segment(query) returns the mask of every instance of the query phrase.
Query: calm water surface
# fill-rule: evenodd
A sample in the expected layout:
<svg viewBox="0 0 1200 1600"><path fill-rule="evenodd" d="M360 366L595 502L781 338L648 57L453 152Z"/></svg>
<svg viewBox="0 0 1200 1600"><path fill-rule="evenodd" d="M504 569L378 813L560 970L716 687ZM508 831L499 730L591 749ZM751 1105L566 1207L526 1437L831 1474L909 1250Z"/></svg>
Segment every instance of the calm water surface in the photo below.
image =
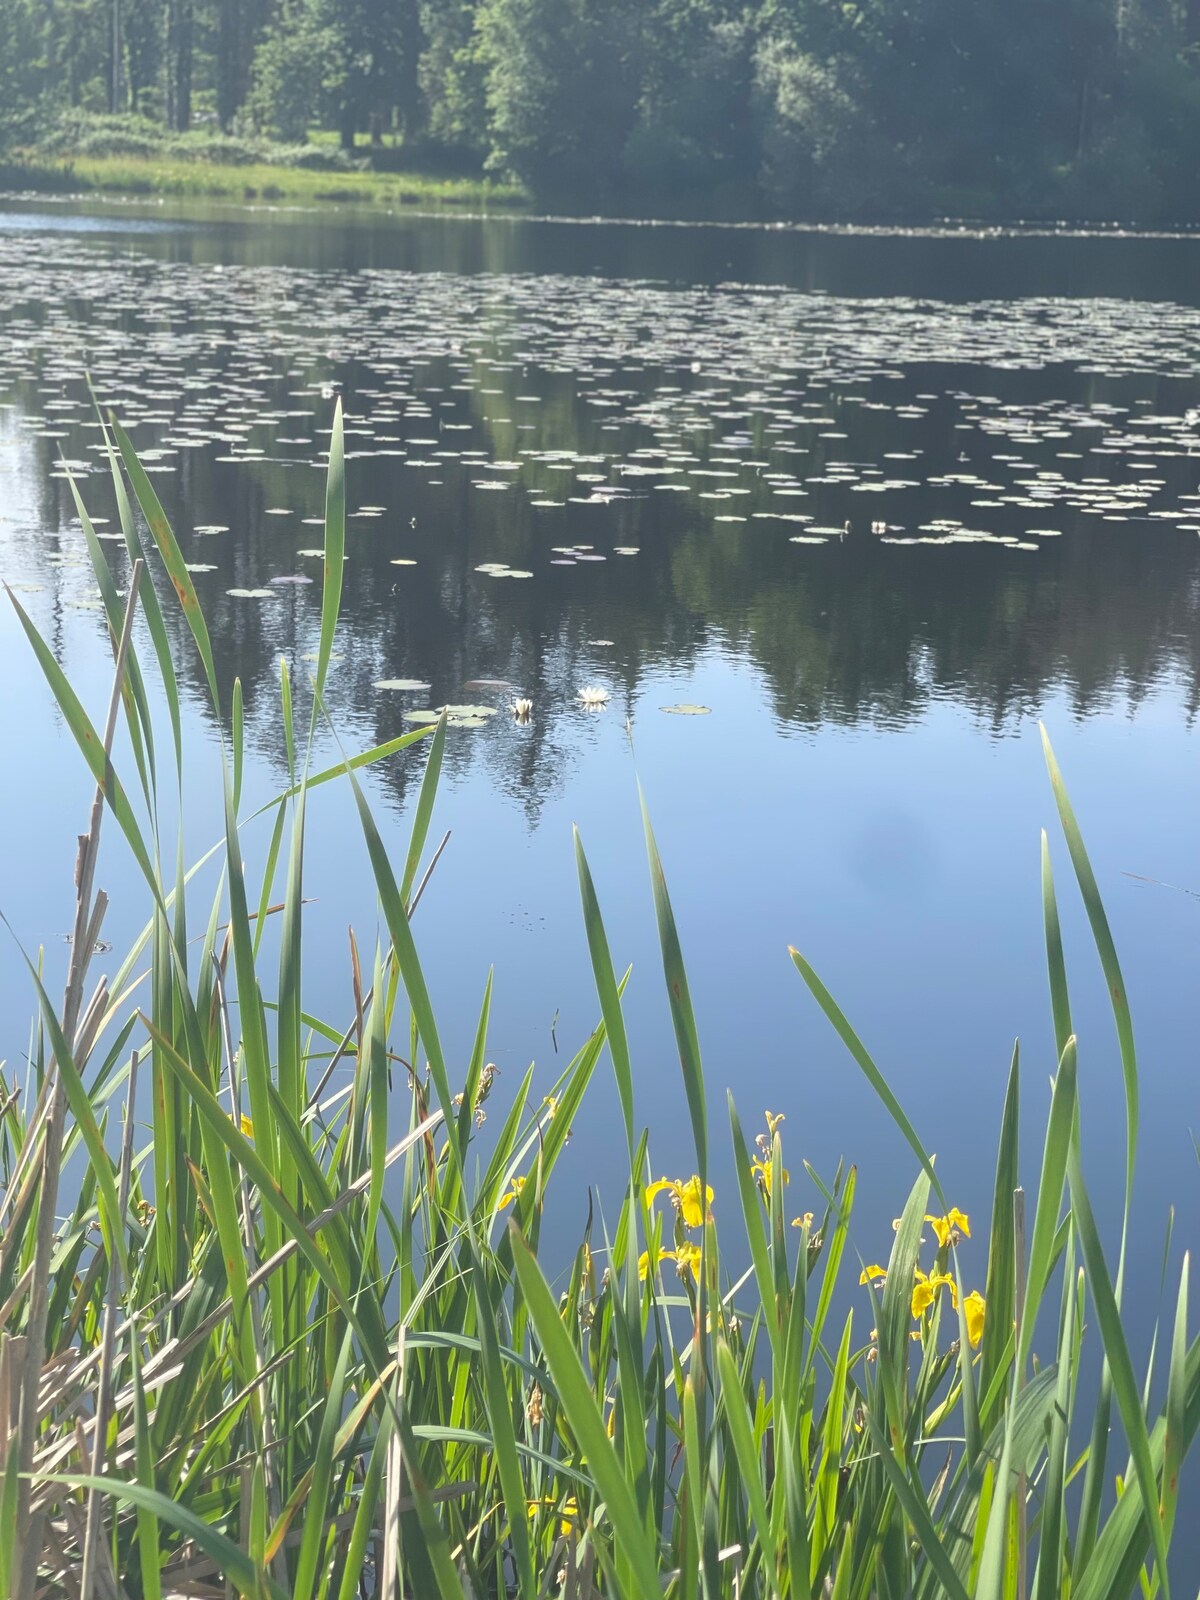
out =
<svg viewBox="0 0 1200 1600"><path fill-rule="evenodd" d="M660 838L693 981L720 1153L727 1086L747 1123L784 1110L797 1211L811 1205L800 1156L829 1176L839 1155L860 1165L859 1250L878 1257L913 1176L911 1157L791 969L788 942L804 950L844 1006L938 1158L949 1196L982 1222L989 1206L995 1135L1013 1038L1022 1038L1027 1182L1035 1184L1053 1055L1040 930L1039 829L1050 829L1065 910L1090 1175L1106 1222L1119 1215L1125 1117L1111 1016L1055 826L1036 728L1046 721L1071 787L1125 964L1143 1068L1137 1238L1129 1291L1143 1356L1154 1316L1169 1207L1177 1209L1173 1256L1200 1237L1196 1052L1200 862L1194 722L1200 687L1200 240L873 236L402 217L367 219L10 205L0 213L0 566L100 715L109 665L93 585L60 460L70 460L104 533L116 528L83 373L129 425L197 574L227 698L236 674L245 687L252 802L280 788L285 767L275 688L282 654L302 679L320 619L321 470L336 391L346 410L350 522L342 637L329 706L347 745L365 746L401 732L406 715L447 703L499 710L452 733L438 825L453 836L419 915L421 945L452 1048L466 1052L489 963L497 973L490 1051L511 1086L531 1059L542 1093L595 1020L569 829L582 829L619 963L628 961L639 1120L650 1125L655 1168L691 1172L690 1142L657 961L635 785L640 775ZM13 621L0 624L6 774L0 903L22 941L62 964L73 847L90 791ZM369 947L378 927L364 851L347 795L314 796L307 871L311 1000L346 1022L346 927ZM614 1203L621 1140L613 1086L598 1077L557 1192L556 1222L577 1233L593 1183ZM217 837L211 778L215 739L194 657L180 638L188 716L192 854ZM420 767L402 756L369 786L391 843L402 846ZM117 842L109 840L110 938L139 927L145 910ZM0 972L9 1059L23 1050L26 984L12 953ZM527 727L506 714L511 692L535 701ZM592 683L611 697L597 713L575 699Z"/></svg>

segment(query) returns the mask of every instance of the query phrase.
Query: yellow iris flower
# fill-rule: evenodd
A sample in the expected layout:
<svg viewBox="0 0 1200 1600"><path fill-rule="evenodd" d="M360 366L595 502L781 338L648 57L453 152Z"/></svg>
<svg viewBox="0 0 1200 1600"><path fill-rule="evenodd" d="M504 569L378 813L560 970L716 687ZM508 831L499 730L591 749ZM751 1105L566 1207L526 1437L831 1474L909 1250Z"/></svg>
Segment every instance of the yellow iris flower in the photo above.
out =
<svg viewBox="0 0 1200 1600"><path fill-rule="evenodd" d="M638 1271L639 1281L644 1281L649 1272L650 1264L649 1252L641 1252L638 1261ZM664 1259L675 1260L675 1252L670 1250L660 1250L656 1256L659 1261Z"/></svg>
<svg viewBox="0 0 1200 1600"><path fill-rule="evenodd" d="M497 1210L503 1210L509 1205L514 1203L520 1196L527 1181L526 1177L518 1175L513 1177L510 1189L500 1198Z"/></svg>
<svg viewBox="0 0 1200 1600"><path fill-rule="evenodd" d="M573 1531L576 1526L579 1514L575 1496L569 1496L563 1501L560 1524L560 1534L565 1536ZM530 1520L536 1517L542 1507L555 1507L556 1501L551 1497L545 1497L540 1500L527 1501L527 1512Z"/></svg>
<svg viewBox="0 0 1200 1600"><path fill-rule="evenodd" d="M926 1213L924 1220L932 1225L940 1248L945 1249L950 1241L952 1233L956 1231L968 1239L971 1237L969 1217L956 1208L952 1208L945 1216L940 1218Z"/></svg>
<svg viewBox="0 0 1200 1600"><path fill-rule="evenodd" d="M874 1264L864 1268L859 1279L860 1286L870 1283L883 1284L887 1277L887 1269L880 1265Z"/></svg>
<svg viewBox="0 0 1200 1600"><path fill-rule="evenodd" d="M685 1226L689 1228L700 1228L706 1220L711 1220L711 1206L714 1196L711 1186L704 1185L705 1200L702 1204L700 1179L697 1175L686 1181L663 1178L649 1185L646 1190L646 1203L651 1204L660 1193L668 1192L682 1217Z"/></svg>
<svg viewBox="0 0 1200 1600"><path fill-rule="evenodd" d="M675 1256L678 1273L682 1277L689 1273L693 1279L697 1279L700 1268L701 1258L701 1247L691 1242L685 1242L679 1246Z"/></svg>
<svg viewBox="0 0 1200 1600"><path fill-rule="evenodd" d="M919 1318L933 1303L939 1288L945 1287L949 1289L955 1311L958 1306L958 1288L952 1276L948 1274L934 1273L927 1276L918 1267L911 1300L911 1310L914 1318Z"/></svg>
<svg viewBox="0 0 1200 1600"><path fill-rule="evenodd" d="M766 1198L770 1199L772 1191L772 1162L755 1159L751 1164L752 1173L760 1184ZM790 1174L787 1169L783 1169L782 1176L785 1187L790 1181Z"/></svg>
<svg viewBox="0 0 1200 1600"><path fill-rule="evenodd" d="M981 1340L985 1322L986 1308L985 1298L977 1291L973 1291L964 1298L963 1305L969 1342L972 1348L977 1348Z"/></svg>
<svg viewBox="0 0 1200 1600"><path fill-rule="evenodd" d="M688 1242L681 1244L678 1250L663 1249L657 1252L657 1262L674 1261L681 1278L689 1274L695 1279L698 1275L701 1257L700 1246ZM650 1270L649 1252L644 1252L639 1256L638 1265L639 1280L644 1281Z"/></svg>
<svg viewBox="0 0 1200 1600"><path fill-rule="evenodd" d="M776 1114L766 1111L765 1116L768 1128L769 1134L773 1139L777 1127L785 1118L783 1113Z"/></svg>

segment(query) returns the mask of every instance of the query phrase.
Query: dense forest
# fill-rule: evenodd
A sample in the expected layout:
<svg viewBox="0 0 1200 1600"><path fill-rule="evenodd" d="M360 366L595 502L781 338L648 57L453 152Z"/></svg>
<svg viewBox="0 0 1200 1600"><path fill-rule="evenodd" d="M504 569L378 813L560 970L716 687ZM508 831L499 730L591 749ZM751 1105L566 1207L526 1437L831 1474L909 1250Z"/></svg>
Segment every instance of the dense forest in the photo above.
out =
<svg viewBox="0 0 1200 1600"><path fill-rule="evenodd" d="M938 216L1200 221L1200 0L0 0L0 144L35 144L63 125L114 150L146 136L146 121L168 132L304 144L320 129L359 161L518 178L540 200L572 208L751 216L916 219Z"/></svg>

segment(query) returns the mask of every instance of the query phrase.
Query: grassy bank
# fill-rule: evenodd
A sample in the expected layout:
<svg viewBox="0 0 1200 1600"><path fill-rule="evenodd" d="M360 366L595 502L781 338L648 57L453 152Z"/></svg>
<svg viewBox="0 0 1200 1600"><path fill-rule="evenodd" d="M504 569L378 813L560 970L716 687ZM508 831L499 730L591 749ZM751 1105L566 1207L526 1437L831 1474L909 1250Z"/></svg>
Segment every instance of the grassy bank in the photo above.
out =
<svg viewBox="0 0 1200 1600"><path fill-rule="evenodd" d="M43 192L88 192L134 196L152 195L237 200L261 200L299 203L344 202L477 208L519 208L528 199L519 187L488 180L371 172L356 170L313 170L264 162L245 164L162 156L98 155L49 155L32 151L18 152L0 164L0 186Z"/></svg>
<svg viewBox="0 0 1200 1600"><path fill-rule="evenodd" d="M436 800L447 720L313 772L309 757L340 610L346 506L340 412L329 449L321 635L311 691L280 671L280 713L290 769L284 791L253 816L244 815L241 690L223 703L210 639L184 559L127 438L116 429L110 458L126 548L116 575L77 500L114 644L114 685L104 726L94 724L16 598L14 612L96 788L76 864L76 916L66 993L56 1004L29 963L36 1008L27 1066L0 1080L0 1596L238 1594L296 1600L713 1597L1080 1597L1166 1596L1182 1461L1200 1425L1200 1339L1189 1337L1186 1260L1158 1340L1155 1382L1133 1368L1120 1311L1137 1120L1137 1061L1123 981L1087 855L1049 746L1053 800L1106 975L1125 1073L1129 1141L1121 1238L1100 1240L1083 1175L1076 1043L1048 849L1042 870L1047 956L1058 1053L1036 1195L1018 1190L1020 1065L1014 1056L1000 1128L991 1218L963 1216L886 1081L804 956L791 952L797 978L840 1036L910 1153L913 1181L890 1240L856 1240L854 1167L809 1168L774 1114L713 1115L665 873L648 818L646 840L666 991L681 1060L680 1107L694 1134L694 1169L659 1178L622 1017L622 989L581 839L574 860L597 997L597 1025L546 1096L500 1081L488 1059L491 977L455 997L478 1020L467 1056L446 1053L419 959L421 897L437 893ZM318 1019L304 1002L304 822L309 793L329 781L351 789L385 940L349 953L343 1014ZM203 859L220 879L206 898L157 825L196 792L198 751L184 751L172 639L183 634L226 733L212 782L225 797L225 832ZM573 1162L570 1136L599 1069L614 1075L629 1181L599 1205L569 1252L540 1250L547 1204L585 1205L589 1176ZM133 947L90 977L107 902L96 880L102 836L115 829L132 853L146 926ZM423 763L408 844L390 854L357 778L363 767L386 760ZM712 1191L719 1142L737 1174L725 1192Z"/></svg>

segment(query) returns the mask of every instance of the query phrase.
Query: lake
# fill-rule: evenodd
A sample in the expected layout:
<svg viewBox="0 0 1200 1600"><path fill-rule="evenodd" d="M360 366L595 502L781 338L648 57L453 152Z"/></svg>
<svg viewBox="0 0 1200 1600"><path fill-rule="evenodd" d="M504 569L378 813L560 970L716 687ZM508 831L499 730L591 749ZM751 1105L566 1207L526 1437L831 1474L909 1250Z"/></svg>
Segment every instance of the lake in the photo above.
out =
<svg viewBox="0 0 1200 1600"><path fill-rule="evenodd" d="M85 376L130 429L197 576L227 701L236 675L246 690L247 809L284 786L278 658L303 682L320 623L322 461L338 393L347 413L348 536L342 632L328 708L347 749L393 738L430 706L483 706L452 730L434 838L452 832L414 925L454 1060L464 1062L489 965L497 983L489 1052L510 1095L531 1060L543 1094L598 1016L579 907L570 825L580 826L627 991L638 1104L656 1172L688 1175L695 1163L657 952L637 792L640 777L661 846L693 985L712 1104L718 1207L730 1191L725 1089L753 1135L766 1108L783 1113L796 1211L815 1205L801 1157L829 1179L840 1156L860 1166L857 1248L880 1259L915 1173L912 1156L790 965L789 942L811 960L870 1048L938 1162L946 1193L986 1231L999 1115L1014 1038L1022 1040L1025 1182L1035 1187L1054 1056L1041 928L1039 830L1052 837L1079 1041L1085 1163L1114 1257L1126 1135L1120 1068L1105 989L1056 822L1036 724L1053 737L1105 897L1133 1005L1141 1066L1142 1122L1128 1299L1140 1363L1156 1311L1169 1208L1177 1211L1171 1261L1200 1237L1196 1070L1200 856L1195 722L1200 695L1200 239L962 233L901 234L59 204L0 200L0 576L13 585L100 718L112 662L61 459L70 461L102 534L117 527ZM6 775L0 909L59 981L90 784L12 617L0 624ZM309 1000L334 1022L350 1022L347 927L369 951L380 927L351 797L334 784L313 796L307 861ZM623 1146L613 1082L599 1074L556 1193L553 1227L576 1239L594 1189L615 1213ZM219 836L216 742L196 657L179 636L188 746L190 857ZM404 849L421 759L407 754L374 771L367 787L389 844ZM145 921L146 906L113 829L102 870L116 948ZM4 1055L20 1060L33 1000L13 946L0 965ZM507 710L514 693L534 701L527 724ZM595 711L577 698L586 685L608 691Z"/></svg>

